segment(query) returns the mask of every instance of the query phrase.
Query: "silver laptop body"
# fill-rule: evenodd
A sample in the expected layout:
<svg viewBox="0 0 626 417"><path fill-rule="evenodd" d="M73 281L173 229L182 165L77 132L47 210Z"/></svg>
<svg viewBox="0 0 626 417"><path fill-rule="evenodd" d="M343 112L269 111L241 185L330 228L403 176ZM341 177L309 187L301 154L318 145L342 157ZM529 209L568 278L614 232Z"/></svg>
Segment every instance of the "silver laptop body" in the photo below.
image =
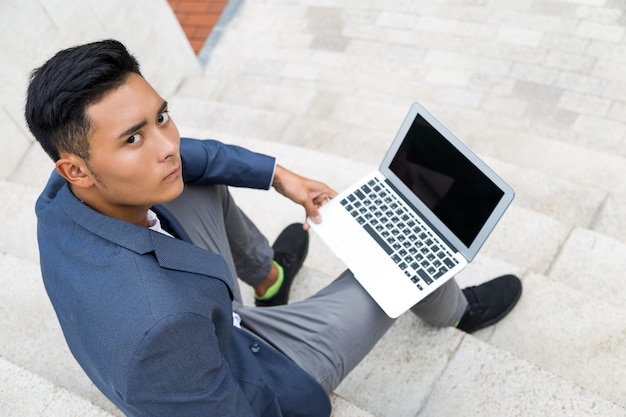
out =
<svg viewBox="0 0 626 417"><path fill-rule="evenodd" d="M464 268L475 256L513 199L514 190L440 122L419 103L414 102L379 168L343 191L320 209L323 221L319 226L308 220L313 229L353 273L357 280L390 317L397 317L434 291Z"/></svg>

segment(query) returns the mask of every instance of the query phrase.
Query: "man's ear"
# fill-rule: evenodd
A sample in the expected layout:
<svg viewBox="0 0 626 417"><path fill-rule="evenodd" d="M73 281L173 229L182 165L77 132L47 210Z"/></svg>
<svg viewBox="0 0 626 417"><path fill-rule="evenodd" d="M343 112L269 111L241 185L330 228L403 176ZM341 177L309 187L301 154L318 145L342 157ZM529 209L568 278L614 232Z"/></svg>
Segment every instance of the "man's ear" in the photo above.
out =
<svg viewBox="0 0 626 417"><path fill-rule="evenodd" d="M93 184L92 176L84 159L74 154L65 154L56 162L55 167L57 172L71 184L74 186L82 188L90 188Z"/></svg>

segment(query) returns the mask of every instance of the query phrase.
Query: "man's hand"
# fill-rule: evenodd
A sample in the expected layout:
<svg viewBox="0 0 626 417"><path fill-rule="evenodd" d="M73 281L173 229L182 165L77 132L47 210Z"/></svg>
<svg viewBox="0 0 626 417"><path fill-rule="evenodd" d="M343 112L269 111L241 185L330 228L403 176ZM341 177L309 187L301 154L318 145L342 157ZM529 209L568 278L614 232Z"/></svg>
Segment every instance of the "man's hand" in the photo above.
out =
<svg viewBox="0 0 626 417"><path fill-rule="evenodd" d="M304 207L307 215L316 223L320 223L322 219L319 213L318 208L324 204L329 199L337 195L337 192L332 189L325 184L311 179L300 176L277 164L272 186L281 194ZM305 230L310 227L305 221L304 226Z"/></svg>

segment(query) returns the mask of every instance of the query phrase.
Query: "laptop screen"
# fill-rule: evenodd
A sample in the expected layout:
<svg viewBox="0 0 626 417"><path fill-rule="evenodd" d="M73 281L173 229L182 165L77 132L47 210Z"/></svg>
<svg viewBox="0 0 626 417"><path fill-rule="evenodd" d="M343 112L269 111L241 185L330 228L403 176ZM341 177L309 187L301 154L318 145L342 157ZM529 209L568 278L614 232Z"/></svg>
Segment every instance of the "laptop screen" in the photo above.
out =
<svg viewBox="0 0 626 417"><path fill-rule="evenodd" d="M409 196L408 200L421 211L427 212L425 217L437 230L440 222L452 233L442 233L443 237L470 259L474 256L512 199L514 191L455 136L428 113L423 108L410 114L383 163L381 170L395 186L399 181L407 188L397 187L405 195L409 190L416 196ZM429 210L420 210L420 203Z"/></svg>
<svg viewBox="0 0 626 417"><path fill-rule="evenodd" d="M417 115L405 138L392 161L390 168L433 212L466 246L470 246L476 236L503 195L502 191L421 116Z"/></svg>

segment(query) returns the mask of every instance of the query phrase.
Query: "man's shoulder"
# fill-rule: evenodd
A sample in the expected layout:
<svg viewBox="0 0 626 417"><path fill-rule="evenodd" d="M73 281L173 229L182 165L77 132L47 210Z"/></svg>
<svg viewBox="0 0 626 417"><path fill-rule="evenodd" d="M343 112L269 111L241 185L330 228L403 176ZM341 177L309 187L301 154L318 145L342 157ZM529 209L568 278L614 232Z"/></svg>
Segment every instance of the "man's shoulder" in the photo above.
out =
<svg viewBox="0 0 626 417"><path fill-rule="evenodd" d="M38 198L35 205L35 210L38 217L48 209L56 201L58 201L59 193L64 187L67 187L67 183L56 171L52 171L47 183Z"/></svg>

